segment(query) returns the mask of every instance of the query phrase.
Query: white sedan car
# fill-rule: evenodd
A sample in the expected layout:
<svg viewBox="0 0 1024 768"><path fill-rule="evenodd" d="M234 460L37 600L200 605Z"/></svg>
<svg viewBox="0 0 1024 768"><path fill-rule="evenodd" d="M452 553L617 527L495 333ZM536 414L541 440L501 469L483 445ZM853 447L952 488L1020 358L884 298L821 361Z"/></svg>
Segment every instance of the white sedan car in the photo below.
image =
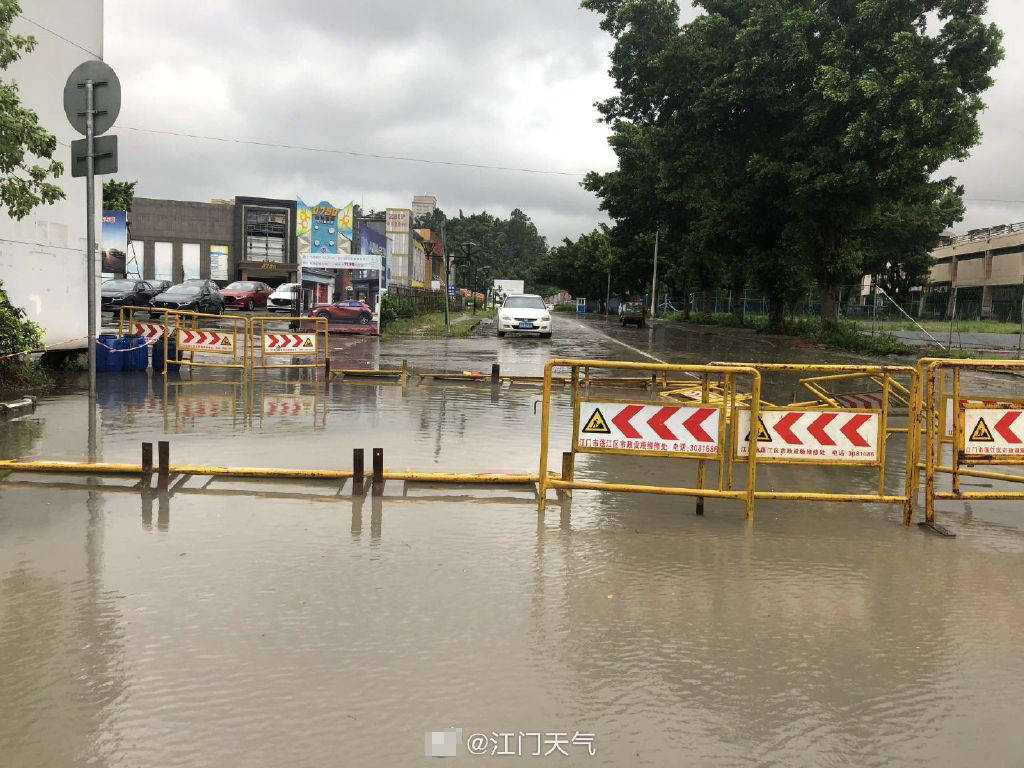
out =
<svg viewBox="0 0 1024 768"><path fill-rule="evenodd" d="M542 298L537 295L513 295L505 299L498 313L497 324L497 335L502 338L507 334L518 334L522 333L537 334L542 338L551 338L551 317Z"/></svg>

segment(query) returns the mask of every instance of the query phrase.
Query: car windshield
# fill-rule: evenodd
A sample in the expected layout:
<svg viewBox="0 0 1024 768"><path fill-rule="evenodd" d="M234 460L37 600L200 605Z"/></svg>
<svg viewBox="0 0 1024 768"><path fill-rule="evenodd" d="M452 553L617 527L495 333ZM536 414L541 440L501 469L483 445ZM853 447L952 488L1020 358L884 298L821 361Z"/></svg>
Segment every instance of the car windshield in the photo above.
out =
<svg viewBox="0 0 1024 768"><path fill-rule="evenodd" d="M255 283L251 282L237 281L239 282L234 282L228 285L225 290L234 290L245 291L254 290L256 287Z"/></svg>
<svg viewBox="0 0 1024 768"><path fill-rule="evenodd" d="M298 284L291 283L287 284L283 284L277 287L274 291L279 293L283 292L285 293L294 291L298 288Z"/></svg>
<svg viewBox="0 0 1024 768"><path fill-rule="evenodd" d="M156 281L152 280L150 281L146 281L147 286L152 289L162 289L165 284L163 281Z"/></svg>
<svg viewBox="0 0 1024 768"><path fill-rule="evenodd" d="M102 288L107 290L126 291L133 291L135 286L135 281L124 279L115 279L113 280L104 281Z"/></svg>
<svg viewBox="0 0 1024 768"><path fill-rule="evenodd" d="M521 296L507 298L504 303L503 308L510 309L546 309L545 305L541 297Z"/></svg>
<svg viewBox="0 0 1024 768"><path fill-rule="evenodd" d="M167 289L166 293L173 294L195 295L200 293L201 288L199 285L184 284L173 286Z"/></svg>

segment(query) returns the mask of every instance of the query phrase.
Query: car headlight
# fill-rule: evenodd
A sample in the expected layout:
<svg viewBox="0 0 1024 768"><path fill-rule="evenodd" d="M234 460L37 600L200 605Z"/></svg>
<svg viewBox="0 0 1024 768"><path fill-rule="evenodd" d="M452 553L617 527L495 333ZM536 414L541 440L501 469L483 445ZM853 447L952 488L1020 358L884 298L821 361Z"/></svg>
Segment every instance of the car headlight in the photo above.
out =
<svg viewBox="0 0 1024 768"><path fill-rule="evenodd" d="M551 320L550 315L546 314L542 315L540 319L543 322L547 322Z"/></svg>
<svg viewBox="0 0 1024 768"><path fill-rule="evenodd" d="M511 315L509 314L503 313L499 316L502 321L509 322L513 319Z"/></svg>

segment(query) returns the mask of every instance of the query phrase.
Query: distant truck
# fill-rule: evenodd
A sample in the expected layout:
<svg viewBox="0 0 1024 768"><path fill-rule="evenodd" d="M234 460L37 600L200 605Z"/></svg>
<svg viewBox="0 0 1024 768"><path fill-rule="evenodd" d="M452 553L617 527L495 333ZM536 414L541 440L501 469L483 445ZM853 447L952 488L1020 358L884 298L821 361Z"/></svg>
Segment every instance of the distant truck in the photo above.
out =
<svg viewBox="0 0 1024 768"><path fill-rule="evenodd" d="M495 279L492 286L492 290L495 295L501 297L505 297L515 295L521 295L525 293L525 281L521 280L511 280Z"/></svg>

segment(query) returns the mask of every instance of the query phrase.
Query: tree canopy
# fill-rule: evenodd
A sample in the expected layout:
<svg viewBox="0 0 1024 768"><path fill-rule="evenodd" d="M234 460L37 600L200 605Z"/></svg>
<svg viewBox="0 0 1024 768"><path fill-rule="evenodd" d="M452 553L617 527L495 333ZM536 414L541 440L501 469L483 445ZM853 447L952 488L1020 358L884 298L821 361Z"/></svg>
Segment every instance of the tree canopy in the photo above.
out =
<svg viewBox="0 0 1024 768"><path fill-rule="evenodd" d="M103 182L103 208L109 210L122 210L130 212L138 181L119 181L112 179Z"/></svg>
<svg viewBox="0 0 1024 768"><path fill-rule="evenodd" d="M583 185L595 192L614 223L614 237L622 240L659 230L665 239L668 274L700 288L755 286L770 297L777 312L813 284L820 290L824 321L836 319L838 286L875 273L891 291L906 291L927 275L927 255L943 229L963 216L962 191L953 178L936 176L944 161L965 158L980 138L978 123L983 93L992 83L991 72L1002 56L1000 31L984 21L986 0L697 0L700 15L683 25L674 0L584 0L582 6L601 15L601 26L614 37L610 71L618 93L596 106L613 131L609 141L619 160L616 171L589 174Z"/></svg>
<svg viewBox="0 0 1024 768"><path fill-rule="evenodd" d="M0 79L0 208L5 208L7 215L15 219L23 219L36 205L52 203L64 197L63 189L51 180L59 178L64 170L62 164L53 158L57 145L56 138L39 124L38 115L21 103L16 82ZM18 0L0 0L0 70L5 70L14 62L34 49L36 41L32 36L14 35L10 30L13 20L21 11Z"/></svg>

